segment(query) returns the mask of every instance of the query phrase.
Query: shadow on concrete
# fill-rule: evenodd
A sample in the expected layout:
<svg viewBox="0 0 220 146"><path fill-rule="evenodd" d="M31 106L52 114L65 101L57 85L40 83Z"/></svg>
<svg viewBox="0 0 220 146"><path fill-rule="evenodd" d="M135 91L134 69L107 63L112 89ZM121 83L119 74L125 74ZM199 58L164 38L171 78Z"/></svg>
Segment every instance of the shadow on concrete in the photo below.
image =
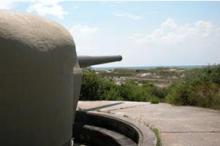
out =
<svg viewBox="0 0 220 146"><path fill-rule="evenodd" d="M121 104L123 104L123 102L116 102L118 103L106 104L108 105L99 106L94 108L86 109L80 109L78 110L85 111L87 112L88 111L93 111L105 108L110 107Z"/></svg>

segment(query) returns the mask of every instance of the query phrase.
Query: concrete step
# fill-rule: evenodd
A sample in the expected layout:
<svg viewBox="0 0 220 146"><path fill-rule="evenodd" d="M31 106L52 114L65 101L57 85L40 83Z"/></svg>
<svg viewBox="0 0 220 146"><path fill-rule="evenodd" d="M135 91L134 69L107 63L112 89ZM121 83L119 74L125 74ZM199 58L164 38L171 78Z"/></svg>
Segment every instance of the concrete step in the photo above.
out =
<svg viewBox="0 0 220 146"><path fill-rule="evenodd" d="M77 137L76 136L76 140L78 140L85 143L88 143L88 145L101 146L105 145L106 146L137 146L137 143L136 143L131 139L115 131L109 130L105 128L89 125L77 125L79 133L76 133L81 136Z"/></svg>

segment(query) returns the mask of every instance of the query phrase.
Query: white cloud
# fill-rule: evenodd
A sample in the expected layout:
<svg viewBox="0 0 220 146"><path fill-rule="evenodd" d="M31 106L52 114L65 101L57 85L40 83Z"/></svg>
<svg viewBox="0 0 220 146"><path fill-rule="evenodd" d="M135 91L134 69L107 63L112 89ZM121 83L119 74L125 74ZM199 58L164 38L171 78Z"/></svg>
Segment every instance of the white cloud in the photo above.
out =
<svg viewBox="0 0 220 146"><path fill-rule="evenodd" d="M0 0L0 9L11 9L19 2L25 1L23 0Z"/></svg>
<svg viewBox="0 0 220 146"><path fill-rule="evenodd" d="M169 18L168 19L161 23L160 27L156 29L149 33L143 34L144 33L135 34L131 37L133 40L139 43L152 44L175 44L183 42L194 41L201 41L205 39L209 39L211 37L218 36L220 27L218 27L214 26L211 22L205 21L198 21L193 24L184 24L180 25L176 23L173 19Z"/></svg>
<svg viewBox="0 0 220 146"><path fill-rule="evenodd" d="M28 5L27 10L29 12L38 13L36 14L44 16L49 15L54 16L62 19L64 16L68 14L64 9L61 4L61 3L65 1L66 0L0 0L0 9L13 9L16 5L17 4L23 2L29 3L29 7Z"/></svg>
<svg viewBox="0 0 220 146"><path fill-rule="evenodd" d="M139 58L144 58L145 63L149 64L160 65L180 65L195 64L199 64L220 63L220 26L217 26L212 23L208 21L197 21L193 23L180 24L176 23L174 19L169 18L161 23L159 27L147 33L137 33L131 36L130 40L136 47L137 53L132 56L138 56L135 60L136 60L136 64L140 64L144 61ZM132 50L129 51L132 52Z"/></svg>
<svg viewBox="0 0 220 146"><path fill-rule="evenodd" d="M61 19L66 15L68 14L63 8L58 1L56 2L46 1L48 2L39 1L35 1L37 2L33 2L27 9L28 12L35 12L40 15L44 16L49 15L57 17Z"/></svg>
<svg viewBox="0 0 220 146"><path fill-rule="evenodd" d="M5 3L7 2L0 4L0 9L10 9L12 7L11 3Z"/></svg>
<svg viewBox="0 0 220 146"><path fill-rule="evenodd" d="M114 16L120 17L124 17L134 20L140 20L144 18L141 16L129 13L119 12L113 13Z"/></svg>

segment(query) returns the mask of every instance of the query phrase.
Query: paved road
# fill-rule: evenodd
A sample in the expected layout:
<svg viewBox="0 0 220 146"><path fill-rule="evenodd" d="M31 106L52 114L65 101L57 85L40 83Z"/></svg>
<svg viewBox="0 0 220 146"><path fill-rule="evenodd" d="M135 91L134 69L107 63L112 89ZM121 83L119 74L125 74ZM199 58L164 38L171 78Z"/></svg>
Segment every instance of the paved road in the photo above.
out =
<svg viewBox="0 0 220 146"><path fill-rule="evenodd" d="M116 115L121 116L127 117L133 119L146 125L150 125L159 129L163 146L220 146L220 111L202 108L186 106L174 106L167 104L163 103L157 104L151 104L147 102L129 102L107 101L88 101L84 102L80 101L78 108L89 111L94 111L105 112Z"/></svg>

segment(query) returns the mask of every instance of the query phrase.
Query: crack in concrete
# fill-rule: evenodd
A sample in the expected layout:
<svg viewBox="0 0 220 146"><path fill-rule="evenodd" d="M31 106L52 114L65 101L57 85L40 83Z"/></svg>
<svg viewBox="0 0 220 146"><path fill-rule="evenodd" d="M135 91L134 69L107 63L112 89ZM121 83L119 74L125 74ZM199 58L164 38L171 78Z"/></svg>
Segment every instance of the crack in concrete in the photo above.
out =
<svg viewBox="0 0 220 146"><path fill-rule="evenodd" d="M102 112L109 112L117 110L126 109L138 107L143 106L145 106L145 104L141 104L143 105L136 105L124 107L117 108L108 110L104 111L106 110L99 110Z"/></svg>

